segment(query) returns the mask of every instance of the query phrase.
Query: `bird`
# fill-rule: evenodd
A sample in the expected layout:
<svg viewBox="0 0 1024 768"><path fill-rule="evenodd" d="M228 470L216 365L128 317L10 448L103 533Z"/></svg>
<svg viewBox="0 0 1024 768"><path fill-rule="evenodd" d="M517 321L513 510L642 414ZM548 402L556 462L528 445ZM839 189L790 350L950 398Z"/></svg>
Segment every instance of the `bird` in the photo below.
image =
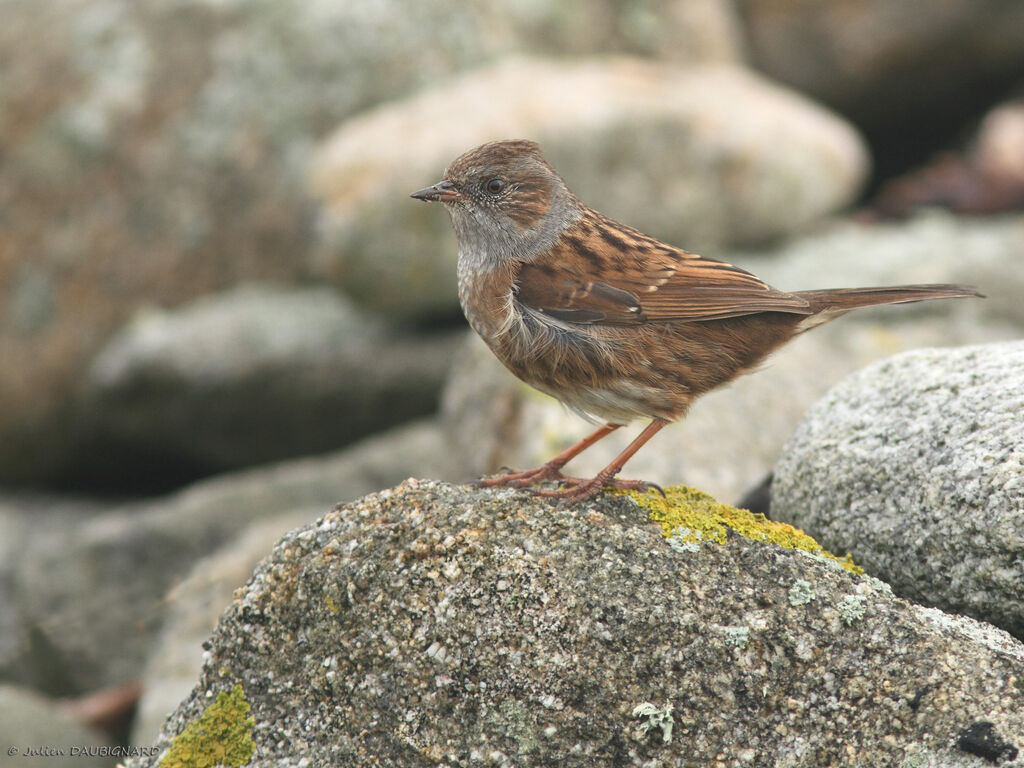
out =
<svg viewBox="0 0 1024 768"><path fill-rule="evenodd" d="M587 207L570 189L534 141L518 139L489 142L463 153L448 166L441 181L411 194L417 200L441 203L449 213L458 243L457 280L460 305L471 327L512 374L600 427L534 470L511 470L479 480L482 487L512 486L571 503L590 499L606 487L639 491L662 490L652 483L617 478L627 461L665 425L681 420L697 397L757 368L768 355L796 336L859 307L983 295L969 285L929 284L784 292L773 288L743 268L669 245ZM615 459L591 479L562 474L564 465L604 437L639 418L649 423Z"/></svg>

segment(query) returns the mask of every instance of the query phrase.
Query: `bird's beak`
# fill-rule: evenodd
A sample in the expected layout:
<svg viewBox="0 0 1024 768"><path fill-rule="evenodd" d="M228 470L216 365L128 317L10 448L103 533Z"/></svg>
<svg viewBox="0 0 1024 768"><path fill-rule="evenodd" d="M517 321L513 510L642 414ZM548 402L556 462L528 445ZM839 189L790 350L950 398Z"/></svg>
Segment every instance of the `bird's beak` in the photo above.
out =
<svg viewBox="0 0 1024 768"><path fill-rule="evenodd" d="M417 191L411 194L411 197L417 199L425 201L436 201L444 203L451 202L459 199L463 196L452 182L445 180L432 186Z"/></svg>

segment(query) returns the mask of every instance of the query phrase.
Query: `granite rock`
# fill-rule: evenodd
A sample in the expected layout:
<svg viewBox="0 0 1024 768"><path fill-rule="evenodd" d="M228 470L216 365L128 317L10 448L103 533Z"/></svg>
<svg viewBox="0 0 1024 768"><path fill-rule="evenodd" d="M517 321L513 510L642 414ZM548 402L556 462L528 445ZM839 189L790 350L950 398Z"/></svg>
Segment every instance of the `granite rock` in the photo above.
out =
<svg viewBox="0 0 1024 768"><path fill-rule="evenodd" d="M268 554L279 539L288 531L306 524L314 517L309 510L291 510L283 514L248 526L224 546L195 563L190 572L168 592L164 601L166 607L161 629L148 654L148 659L140 678L142 692L133 721L130 743L141 745L153 742L166 718L190 692L201 669L204 653L203 646L224 610L231 602L234 591L245 584L258 562Z"/></svg>
<svg viewBox="0 0 1024 768"><path fill-rule="evenodd" d="M882 581L846 572L831 562L737 535L675 547L631 498L607 496L564 510L525 494L473 490L427 482L412 481L336 509L320 520L284 537L225 614L211 638L199 683L166 725L158 745L166 756L179 748L174 736L229 697L239 704L234 738L251 739L253 767L328 764L358 766L633 766L736 765L977 766L981 750L1015 767L1024 744L1024 647L999 629L896 599ZM137 768L158 765L154 756L130 763ZM235 748L211 739L210 749Z"/></svg>
<svg viewBox="0 0 1024 768"><path fill-rule="evenodd" d="M771 515L807 530L827 546L852 552L862 565L909 599L989 621L1020 638L1024 637L1024 400L1024 342L1016 341L946 350L918 350L881 361L843 380L809 411L782 453L775 472Z"/></svg>

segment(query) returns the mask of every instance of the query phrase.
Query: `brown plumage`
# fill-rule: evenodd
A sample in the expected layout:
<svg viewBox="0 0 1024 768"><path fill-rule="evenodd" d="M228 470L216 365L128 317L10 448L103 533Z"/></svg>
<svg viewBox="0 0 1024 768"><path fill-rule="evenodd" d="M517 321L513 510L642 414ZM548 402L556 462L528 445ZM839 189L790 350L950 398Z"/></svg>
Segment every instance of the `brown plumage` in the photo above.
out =
<svg viewBox="0 0 1024 768"><path fill-rule="evenodd" d="M563 488L534 492L574 500L588 498L605 485L646 489L646 483L614 479L627 460L666 423L681 419L694 399L748 371L792 337L857 307L981 295L972 288L956 285L927 285L787 292L775 290L744 269L669 246L590 209L574 196L532 141L491 142L466 153L452 163L441 182L411 195L418 199L445 203L459 241L458 279L460 300L468 321L496 355L516 376L591 420L607 422L598 430L538 469L486 478L481 484L523 486L556 479ZM560 470L569 460L618 427L640 417L653 421L614 462L591 480L565 477Z"/></svg>

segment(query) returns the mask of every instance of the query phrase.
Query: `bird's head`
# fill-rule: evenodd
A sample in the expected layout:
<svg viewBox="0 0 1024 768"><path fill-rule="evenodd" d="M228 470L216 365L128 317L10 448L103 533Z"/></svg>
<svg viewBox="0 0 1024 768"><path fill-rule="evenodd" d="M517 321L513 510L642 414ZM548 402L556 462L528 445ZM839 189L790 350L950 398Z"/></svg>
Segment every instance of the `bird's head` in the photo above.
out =
<svg viewBox="0 0 1024 768"><path fill-rule="evenodd" d="M519 257L529 256L548 244L578 212L579 204L560 177L546 160L535 141L512 140L487 143L463 154L448 166L442 181L411 194L414 199L442 202L449 211L461 247L482 247L492 251L496 247Z"/></svg>

